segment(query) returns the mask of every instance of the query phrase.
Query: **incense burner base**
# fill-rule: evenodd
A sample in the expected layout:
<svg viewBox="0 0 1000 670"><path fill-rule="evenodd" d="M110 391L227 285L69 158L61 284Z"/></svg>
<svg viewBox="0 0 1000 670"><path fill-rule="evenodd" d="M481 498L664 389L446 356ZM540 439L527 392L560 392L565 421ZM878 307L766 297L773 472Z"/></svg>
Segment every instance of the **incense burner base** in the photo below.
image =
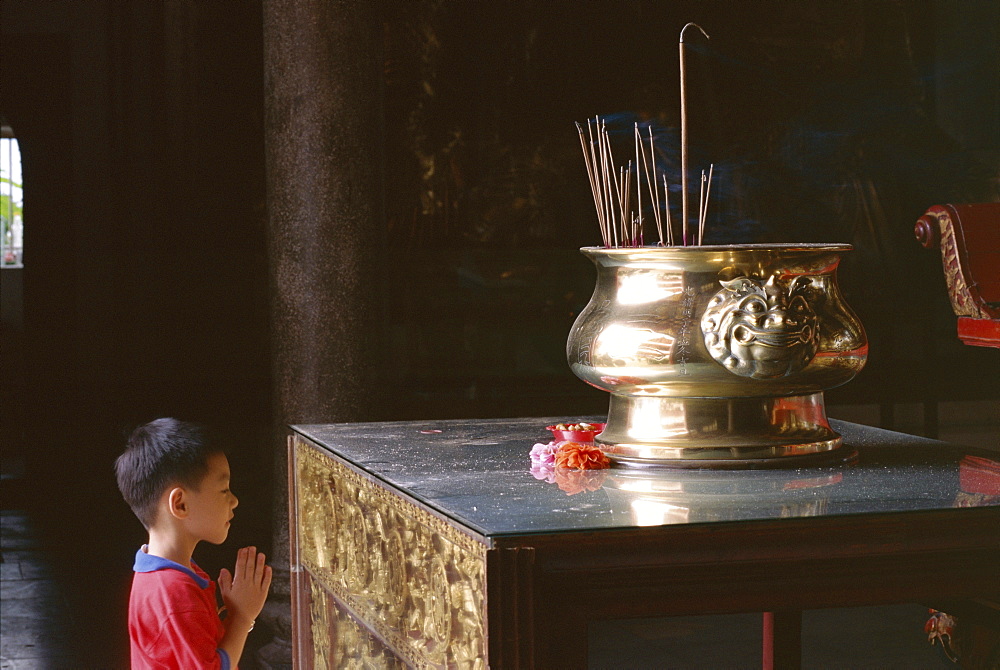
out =
<svg viewBox="0 0 1000 670"><path fill-rule="evenodd" d="M826 417L823 392L797 396L773 398L699 398L641 397L612 394L607 425L595 441L612 460L624 465L639 466L748 468L810 460L822 460L825 455L837 461L840 457L833 453L842 447L842 439L829 425Z"/></svg>

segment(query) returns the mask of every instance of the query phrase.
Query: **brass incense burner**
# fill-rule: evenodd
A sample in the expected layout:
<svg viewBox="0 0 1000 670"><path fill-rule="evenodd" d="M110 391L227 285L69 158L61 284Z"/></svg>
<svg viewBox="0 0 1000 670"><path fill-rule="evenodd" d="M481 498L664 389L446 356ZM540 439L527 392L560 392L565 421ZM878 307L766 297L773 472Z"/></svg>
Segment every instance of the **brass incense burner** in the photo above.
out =
<svg viewBox="0 0 1000 670"><path fill-rule="evenodd" d="M838 291L836 272L842 254L852 248L842 244L749 245L607 248L589 247L580 250L598 269L594 295L573 326L567 342L567 358L573 372L584 381L611 394L608 424L595 441L612 459L623 464L693 467L739 467L831 452L841 447L841 437L828 426L822 391L848 382L863 368L868 354L865 331Z"/></svg>

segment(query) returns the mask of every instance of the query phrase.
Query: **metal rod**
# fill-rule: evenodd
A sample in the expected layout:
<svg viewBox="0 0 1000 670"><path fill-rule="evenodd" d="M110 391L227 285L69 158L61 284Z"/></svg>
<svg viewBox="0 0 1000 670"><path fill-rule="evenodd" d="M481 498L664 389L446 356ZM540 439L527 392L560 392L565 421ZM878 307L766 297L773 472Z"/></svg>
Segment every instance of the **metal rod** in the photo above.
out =
<svg viewBox="0 0 1000 670"><path fill-rule="evenodd" d="M683 245L687 244L688 236L689 214L688 171L688 149L687 106L686 94L687 84L684 41L684 33L690 27L695 27L708 39L710 38L701 27L693 23L687 23L680 32L679 41L680 85L681 149L682 212L683 219L682 223Z"/></svg>

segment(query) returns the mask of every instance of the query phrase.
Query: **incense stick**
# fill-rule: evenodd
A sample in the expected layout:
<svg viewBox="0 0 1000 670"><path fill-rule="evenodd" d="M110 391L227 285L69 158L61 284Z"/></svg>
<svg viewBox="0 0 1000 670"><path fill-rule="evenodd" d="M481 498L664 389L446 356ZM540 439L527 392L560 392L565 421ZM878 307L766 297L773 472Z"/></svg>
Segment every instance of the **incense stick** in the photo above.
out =
<svg viewBox="0 0 1000 670"><path fill-rule="evenodd" d="M714 168L714 164L710 164L710 168L708 174L703 205L699 218L700 222L699 227L699 245L703 245L704 230L707 220L707 214ZM703 180L704 178L704 169L703 171Z"/></svg>
<svg viewBox="0 0 1000 670"><path fill-rule="evenodd" d="M628 229L628 225L626 221L626 215L623 203L622 190L619 190L619 182L624 188L625 173L624 175L624 167L620 165L619 172L620 180L615 182L616 188L616 192L618 196L619 216L622 234L621 240L624 246L628 246L629 238Z"/></svg>
<svg viewBox="0 0 1000 670"><path fill-rule="evenodd" d="M612 205L612 221L617 235L618 226L621 225L622 233L621 243L625 244L625 235L626 231L624 215L621 211L622 195L617 174L614 169L614 161L612 149L609 136L606 129L606 122L602 122L602 132L607 158L607 165L611 167L608 171L610 174L611 180L609 184L609 197L610 195L610 187L614 186L614 196L618 204L618 212ZM616 246L618 246L618 241L616 238ZM616 214L621 216L616 218Z"/></svg>
<svg viewBox="0 0 1000 670"><path fill-rule="evenodd" d="M666 174L657 171L655 138L651 124L648 129L649 137L649 157L637 122L633 122L634 160L630 158L625 165L616 165L606 119L597 116L587 121L587 139L583 134L582 124L576 123L603 242L606 248L644 247L645 239L642 182L644 176L657 231L659 246L699 246L703 244L714 171L714 162L707 172L702 169L699 187L698 221L682 221L681 240L677 240L674 230L669 198L669 183ZM661 209L660 186L662 178L663 200ZM695 225L694 231L689 231L690 225Z"/></svg>
<svg viewBox="0 0 1000 670"><path fill-rule="evenodd" d="M634 246L635 238L635 219L632 215L631 208L631 192L632 170L632 162L631 159L625 172L625 181L624 185L625 201L623 205L623 217L627 215L631 223L633 229L632 240Z"/></svg>
<svg viewBox="0 0 1000 670"><path fill-rule="evenodd" d="M595 153L593 135L591 122L588 118L587 122L588 130L588 146L590 162L592 166L594 177L594 182L597 213L603 239L606 247L611 245L607 234L606 223L603 214L603 196L597 176L598 166Z"/></svg>
<svg viewBox="0 0 1000 670"><path fill-rule="evenodd" d="M667 242L668 246L674 246L674 239L671 214L669 204L669 195L667 178L664 173L663 178L664 190L665 208L668 236L668 240Z"/></svg>
<svg viewBox="0 0 1000 670"><path fill-rule="evenodd" d="M654 214L657 227L660 247L665 244L664 240L662 224L662 218L660 214L660 205L658 187L658 182L656 178L656 158L652 126L649 127L650 150L650 160L652 171L652 181L647 171L647 184L651 184L651 194L655 202L654 207ZM645 162L645 153L643 149L643 156Z"/></svg>
<svg viewBox="0 0 1000 670"><path fill-rule="evenodd" d="M642 202L640 181L639 176L640 156L641 138L638 127L637 121L634 127L635 150L636 154L635 162L636 168L636 181L637 207L641 228L642 216ZM643 151L643 167L645 170L645 157ZM647 184L648 182L648 173L647 175Z"/></svg>
<svg viewBox="0 0 1000 670"><path fill-rule="evenodd" d="M592 132L588 120L588 135L589 141L587 145L592 181L592 189L594 194L595 206L601 231L602 239L606 247L610 246L610 240L608 233L606 220L604 216L603 199L603 194L599 182L597 158L594 149Z"/></svg>
<svg viewBox="0 0 1000 670"><path fill-rule="evenodd" d="M697 244L701 246L701 240L703 236L703 230L704 222L702 216L704 210L705 196L705 185L706 177L705 170L702 168L700 179L700 190L698 212L698 231Z"/></svg>
<svg viewBox="0 0 1000 670"><path fill-rule="evenodd" d="M585 166L587 170L588 178L591 188L594 201L598 214L598 222L601 229L603 243L607 246L607 240L604 234L604 230L600 220L600 209L598 205L598 201L596 185L592 168L590 162L585 140L583 134L582 126L578 123L576 123L582 150L585 161Z"/></svg>
<svg viewBox="0 0 1000 670"><path fill-rule="evenodd" d="M655 155L652 137L652 130L650 126L650 138L651 154L650 161L652 164L652 178L650 175L650 167L647 161L644 146L636 123L636 136L639 149L641 153L643 164L643 169L650 194L651 205L653 209L654 220L656 224L660 247L664 245L664 241L662 225L662 220L659 209L659 205L658 188L656 179L655 164ZM637 171L637 191L639 190L638 181L638 168ZM640 217L640 230L642 221Z"/></svg>
<svg viewBox="0 0 1000 670"><path fill-rule="evenodd" d="M607 132L602 121L598 121L597 132L597 140L600 144L601 154L601 170L604 177L604 186L605 192L604 205L607 218L608 227L611 232L611 236L616 248L618 245L618 224L615 218L615 209L611 204L611 181L608 177L608 161Z"/></svg>

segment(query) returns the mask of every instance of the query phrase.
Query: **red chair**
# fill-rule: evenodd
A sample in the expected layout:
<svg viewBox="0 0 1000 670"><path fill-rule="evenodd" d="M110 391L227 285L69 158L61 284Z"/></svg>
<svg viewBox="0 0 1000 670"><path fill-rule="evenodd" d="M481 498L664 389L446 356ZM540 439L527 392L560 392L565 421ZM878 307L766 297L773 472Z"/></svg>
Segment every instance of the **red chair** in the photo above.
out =
<svg viewBox="0 0 1000 670"><path fill-rule="evenodd" d="M1000 348L1000 203L932 206L915 224L915 234L919 242L927 249L940 248L944 272L952 308L958 319L957 329L959 338L966 344L970 345Z"/></svg>
<svg viewBox="0 0 1000 670"><path fill-rule="evenodd" d="M915 236L926 249L940 248L944 273L952 309L958 318L957 331L962 342L969 345L1000 348L1000 203L932 206L915 224ZM974 601L945 605L949 614L933 608L924 629L931 644L939 644L949 659L970 668L1000 668L1000 613L994 604ZM1000 470L995 460L967 455L960 465L960 494L955 506L962 506L981 499L1000 495Z"/></svg>

